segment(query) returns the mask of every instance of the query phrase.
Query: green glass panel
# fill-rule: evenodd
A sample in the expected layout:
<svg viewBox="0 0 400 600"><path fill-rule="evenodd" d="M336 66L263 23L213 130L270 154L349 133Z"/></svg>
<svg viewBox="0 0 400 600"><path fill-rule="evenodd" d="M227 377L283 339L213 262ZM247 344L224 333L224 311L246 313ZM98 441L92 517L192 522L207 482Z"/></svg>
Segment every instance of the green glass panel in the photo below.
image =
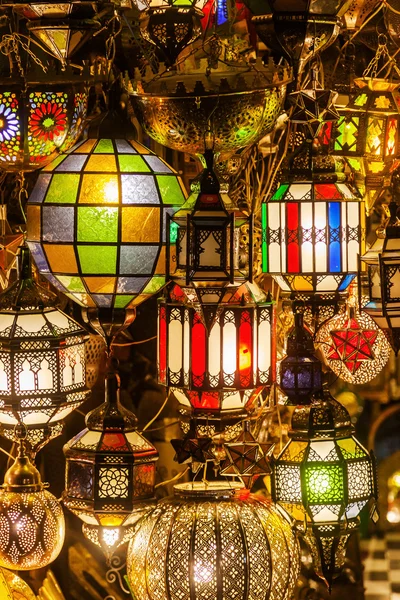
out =
<svg viewBox="0 0 400 600"><path fill-rule="evenodd" d="M86 275L99 274L109 275L116 274L117 260L117 246L108 246L94 245L92 246L78 246L78 251L82 273Z"/></svg>
<svg viewBox="0 0 400 600"><path fill-rule="evenodd" d="M134 172L132 173L150 172L150 168L144 160L141 155L124 154L118 155L118 159L121 172Z"/></svg>
<svg viewBox="0 0 400 600"><path fill-rule="evenodd" d="M133 295L117 295L116 297L115 295L114 307L117 308L124 308L133 300L135 296Z"/></svg>
<svg viewBox="0 0 400 600"><path fill-rule="evenodd" d="M337 137L335 141L335 150L341 150L344 148L348 151L356 152L357 137L359 124L359 118L355 117L349 121L345 117L341 117L338 122L337 129L338 133Z"/></svg>
<svg viewBox="0 0 400 600"><path fill-rule="evenodd" d="M58 278L64 286L66 288L71 292L81 292L85 293L86 291L85 287L80 277L74 276L63 276L59 275Z"/></svg>
<svg viewBox="0 0 400 600"><path fill-rule="evenodd" d="M354 101L354 105L359 106L364 106L366 103L368 98L367 94L363 93L356 97Z"/></svg>
<svg viewBox="0 0 400 600"><path fill-rule="evenodd" d="M164 204L178 205L178 206L182 205L185 201L185 197L181 187L178 180L175 176L165 175L157 175L157 180L159 187L160 191L161 199Z"/></svg>
<svg viewBox="0 0 400 600"><path fill-rule="evenodd" d="M266 243L267 236L266 236L268 224L267 221L267 204L263 202L262 207L262 233L263 231L262 240L262 271L266 273L268 272L269 265L268 264L268 254L267 241Z"/></svg>
<svg viewBox="0 0 400 600"><path fill-rule="evenodd" d="M177 242L178 236L178 232L179 228L178 224L172 221L170 223L170 243L172 243L173 244Z"/></svg>
<svg viewBox="0 0 400 600"><path fill-rule="evenodd" d="M277 201L281 200L286 193L289 187L289 184L281 184L274 194L271 199L272 200L277 200Z"/></svg>
<svg viewBox="0 0 400 600"><path fill-rule="evenodd" d="M307 498L309 503L321 505L324 504L341 503L344 499L343 474L342 467L338 465L328 465L321 463L314 466L308 464L305 471Z"/></svg>
<svg viewBox="0 0 400 600"><path fill-rule="evenodd" d="M114 149L113 144L111 139L100 139L97 144L93 152L96 154L101 153L111 154L114 153Z"/></svg>
<svg viewBox="0 0 400 600"><path fill-rule="evenodd" d="M358 173L363 171L362 164L360 159L352 158L348 158L347 160L349 165L353 171L358 172Z"/></svg>
<svg viewBox="0 0 400 600"><path fill-rule="evenodd" d="M76 202L80 176L79 174L59 173L61 174L54 174L46 196L45 203L64 203L71 204Z"/></svg>
<svg viewBox="0 0 400 600"><path fill-rule="evenodd" d="M155 276L151 278L151 279L144 289L142 293L145 294L153 294L159 291L165 284L165 277L161 276Z"/></svg>
<svg viewBox="0 0 400 600"><path fill-rule="evenodd" d="M118 208L114 207L102 207L80 206L78 209L78 221L77 234L78 242L117 242L118 238Z"/></svg>

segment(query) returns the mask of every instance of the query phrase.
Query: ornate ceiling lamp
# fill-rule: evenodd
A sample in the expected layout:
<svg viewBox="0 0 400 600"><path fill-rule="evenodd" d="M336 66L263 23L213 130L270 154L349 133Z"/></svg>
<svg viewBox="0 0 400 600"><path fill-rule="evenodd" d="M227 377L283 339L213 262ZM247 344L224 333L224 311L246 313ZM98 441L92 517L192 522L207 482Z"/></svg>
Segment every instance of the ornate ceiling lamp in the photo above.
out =
<svg viewBox="0 0 400 600"><path fill-rule="evenodd" d="M272 481L272 496L299 524L303 524L314 535L320 555L322 574L330 587L333 577L337 574L335 556L341 539L358 527L358 515L363 508L376 494L373 463L371 457L352 434L353 428L347 411L329 393L326 388L321 399L316 400L309 406L296 408L293 414L292 423L291 439L273 464Z"/></svg>
<svg viewBox="0 0 400 600"><path fill-rule="evenodd" d="M376 377L381 371L389 359L391 350L390 345L384 333L366 312L357 310L357 300L354 293L350 291L349 297L343 310L322 325L316 333L315 343L320 350L329 368L340 378L355 385L359 385L367 383Z"/></svg>
<svg viewBox="0 0 400 600"><path fill-rule="evenodd" d="M83 534L91 541L101 547L108 560L118 547L127 542L134 530L134 525L153 502L156 470L155 465L158 458L157 450L137 430L137 421L136 416L121 405L119 399L119 377L114 373L108 373L105 384L105 402L86 416L87 428L78 434L63 447L66 460L66 488L63 495L63 504L83 521Z"/></svg>
<svg viewBox="0 0 400 600"><path fill-rule="evenodd" d="M32 277L30 256L26 247L21 247L20 279L0 295L0 433L13 440L15 426L22 423L27 429L27 439L34 453L52 437L61 433L63 419L86 400L89 393L85 380L85 346L86 333L79 324L57 308L58 300L57 296L35 283Z"/></svg>
<svg viewBox="0 0 400 600"><path fill-rule="evenodd" d="M24 442L20 442L19 453L14 463L6 473L4 483L0 492L0 566L15 570L27 570L38 569L46 566L56 559L63 546L65 531L65 523L61 505L53 495L45 489L48 485L42 483L39 472L30 461L25 453Z"/></svg>
<svg viewBox="0 0 400 600"><path fill-rule="evenodd" d="M346 30L350 35L362 27L365 21L377 7L381 4L380 0L351 0L351 2L347 9L342 15L342 21L344 24Z"/></svg>
<svg viewBox="0 0 400 600"><path fill-rule="evenodd" d="M160 501L156 509L142 520L129 545L127 562L128 580L137 600L164 598L168 600L201 600L205 598L235 598L243 600L248 597L281 600L289 598L294 590L299 568L299 552L298 543L290 524L274 505L249 494L238 485L218 481L214 482L181 484L174 487L174 497Z"/></svg>

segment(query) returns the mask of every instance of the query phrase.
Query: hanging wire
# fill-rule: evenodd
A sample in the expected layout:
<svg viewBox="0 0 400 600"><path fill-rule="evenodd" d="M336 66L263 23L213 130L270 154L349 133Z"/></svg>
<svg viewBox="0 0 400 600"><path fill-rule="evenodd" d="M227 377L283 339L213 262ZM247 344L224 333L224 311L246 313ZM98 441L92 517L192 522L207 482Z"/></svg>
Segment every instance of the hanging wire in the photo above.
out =
<svg viewBox="0 0 400 600"><path fill-rule="evenodd" d="M161 414L167 403L169 398L169 396L167 395L163 403L158 411L155 415L146 425L143 429L143 432L147 430L150 426L159 416Z"/></svg>
<svg viewBox="0 0 400 600"><path fill-rule="evenodd" d="M19 172L16 178L17 184L18 186L19 184L18 197L18 201L21 213L22 216L25 224L27 223L27 220L25 212L23 206L23 197L25 197L25 202L28 198L28 194L27 190L25 186L25 177L23 172Z"/></svg>
<svg viewBox="0 0 400 600"><path fill-rule="evenodd" d="M155 489L169 484L179 480L180 479L189 471L190 467L188 467L183 471L182 471L179 473L174 477L169 480L161 482L156 485L155 484Z"/></svg>

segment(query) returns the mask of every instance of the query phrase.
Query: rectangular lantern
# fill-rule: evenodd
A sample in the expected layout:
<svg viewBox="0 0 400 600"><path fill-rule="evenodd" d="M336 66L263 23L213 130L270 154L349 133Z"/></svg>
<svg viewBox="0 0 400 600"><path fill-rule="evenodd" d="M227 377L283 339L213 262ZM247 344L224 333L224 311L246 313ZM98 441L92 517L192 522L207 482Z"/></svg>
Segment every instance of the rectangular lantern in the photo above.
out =
<svg viewBox="0 0 400 600"><path fill-rule="evenodd" d="M263 234L262 249L263 271L271 274L284 291L328 293L344 291L358 272L358 256L363 247L364 237L364 215L363 204L346 183L323 183L301 182L281 184L268 203L262 205L262 222Z"/></svg>

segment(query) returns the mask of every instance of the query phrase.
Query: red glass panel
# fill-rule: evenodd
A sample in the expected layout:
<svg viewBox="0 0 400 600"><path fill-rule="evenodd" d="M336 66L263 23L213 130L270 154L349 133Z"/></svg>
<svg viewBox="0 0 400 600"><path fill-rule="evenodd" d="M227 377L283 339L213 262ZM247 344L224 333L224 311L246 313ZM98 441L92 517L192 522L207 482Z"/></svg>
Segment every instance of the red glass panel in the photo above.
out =
<svg viewBox="0 0 400 600"><path fill-rule="evenodd" d="M334 184L315 184L315 200L339 200L343 197Z"/></svg>
<svg viewBox="0 0 400 600"><path fill-rule="evenodd" d="M392 117L388 119L386 134L386 143L385 148L386 156L392 156L398 153L396 152L397 142L397 117Z"/></svg>
<svg viewBox="0 0 400 600"><path fill-rule="evenodd" d="M158 376L159 382L166 385L167 353L167 334L166 311L166 306L161 306L159 310L159 355Z"/></svg>
<svg viewBox="0 0 400 600"><path fill-rule="evenodd" d="M206 367L206 329L197 312L194 315L192 328L191 351L193 385L196 387L201 387L204 383Z"/></svg>
<svg viewBox="0 0 400 600"><path fill-rule="evenodd" d="M241 387L247 387L251 385L252 361L252 330L250 312L247 310L242 310L241 314L239 332L239 374Z"/></svg>
<svg viewBox="0 0 400 600"><path fill-rule="evenodd" d="M287 203L287 217L288 239L287 253L288 269L288 273L297 273L300 269L300 260L299 237L299 205L296 203Z"/></svg>
<svg viewBox="0 0 400 600"><path fill-rule="evenodd" d="M322 124L322 126L318 135L318 140L321 146L325 147L328 146L332 136L332 129L333 123L334 122L330 121Z"/></svg>
<svg viewBox="0 0 400 600"><path fill-rule="evenodd" d="M128 445L127 447L125 436L120 433L107 433L103 437L101 443L100 450L117 451L129 450Z"/></svg>
<svg viewBox="0 0 400 600"><path fill-rule="evenodd" d="M177 285L174 285L170 293L170 296L173 301L182 302L184 302L185 296L185 295L181 287Z"/></svg>
<svg viewBox="0 0 400 600"><path fill-rule="evenodd" d="M220 406L219 397L219 392L203 392L187 391L188 397L191 404L194 409L198 409L219 410Z"/></svg>

